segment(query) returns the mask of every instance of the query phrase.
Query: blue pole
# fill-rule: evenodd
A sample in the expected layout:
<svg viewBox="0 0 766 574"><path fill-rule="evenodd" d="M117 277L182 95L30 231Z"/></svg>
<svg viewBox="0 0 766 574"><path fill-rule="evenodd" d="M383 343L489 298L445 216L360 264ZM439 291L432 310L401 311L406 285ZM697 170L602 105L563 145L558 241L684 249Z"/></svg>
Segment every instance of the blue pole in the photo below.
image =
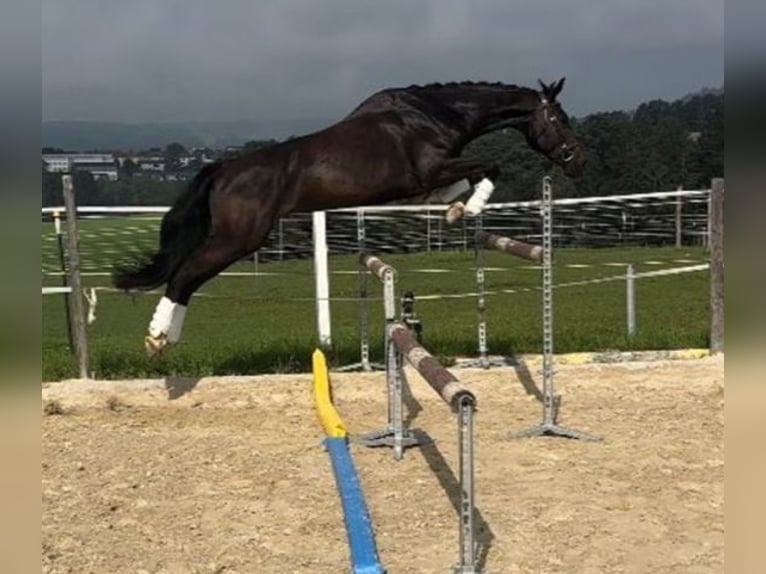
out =
<svg viewBox="0 0 766 574"><path fill-rule="evenodd" d="M380 563L374 538L372 524L366 504L359 479L348 448L347 439L343 437L327 437L323 442L330 455L344 514L344 518L351 554L352 574L386 574L385 568Z"/></svg>

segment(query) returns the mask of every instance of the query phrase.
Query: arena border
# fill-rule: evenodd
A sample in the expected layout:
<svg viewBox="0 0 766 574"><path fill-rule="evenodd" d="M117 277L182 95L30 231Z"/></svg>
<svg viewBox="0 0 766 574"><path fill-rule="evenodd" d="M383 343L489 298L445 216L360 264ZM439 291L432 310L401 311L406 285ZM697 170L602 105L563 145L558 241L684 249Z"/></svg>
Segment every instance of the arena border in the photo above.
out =
<svg viewBox="0 0 766 574"><path fill-rule="evenodd" d="M689 348L687 349L659 350L627 351L608 350L606 351L578 352L555 354L554 359L556 364L561 365L615 364L620 363L697 360L711 357L713 355L708 348ZM521 354L513 356L493 355L487 357L494 363L512 367L524 365L537 365L543 363L543 354ZM469 357L459 357L455 359L455 368L468 368L475 367L476 359Z"/></svg>

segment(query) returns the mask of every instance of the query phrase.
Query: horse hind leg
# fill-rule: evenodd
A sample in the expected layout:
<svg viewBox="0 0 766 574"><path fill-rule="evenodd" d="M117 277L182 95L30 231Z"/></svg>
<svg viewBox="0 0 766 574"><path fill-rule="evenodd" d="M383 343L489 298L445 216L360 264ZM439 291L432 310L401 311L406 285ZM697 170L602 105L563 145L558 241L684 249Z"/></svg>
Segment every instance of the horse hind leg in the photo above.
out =
<svg viewBox="0 0 766 574"><path fill-rule="evenodd" d="M146 351L151 356L161 353L167 346L179 342L188 303L192 296L203 284L217 275L232 264L258 249L266 238L279 208L277 189L268 175L260 181L252 179L244 180L238 185L221 189L210 198L210 234L202 245L193 251L177 266L168 280L164 296L158 305L149 327L149 332L145 340Z"/></svg>
<svg viewBox="0 0 766 574"><path fill-rule="evenodd" d="M158 304L149 325L148 333L144 340L146 351L149 356L159 355L169 346L179 342L189 301L194 292L204 284L246 254L243 247L212 236L202 247L181 263L168 282L165 293Z"/></svg>

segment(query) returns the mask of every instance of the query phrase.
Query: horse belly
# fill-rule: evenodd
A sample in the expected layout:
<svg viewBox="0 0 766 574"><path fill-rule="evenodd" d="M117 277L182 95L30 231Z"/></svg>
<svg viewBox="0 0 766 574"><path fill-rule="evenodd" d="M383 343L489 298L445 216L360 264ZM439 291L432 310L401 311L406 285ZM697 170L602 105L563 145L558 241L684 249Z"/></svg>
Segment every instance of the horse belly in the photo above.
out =
<svg viewBox="0 0 766 574"><path fill-rule="evenodd" d="M406 172L402 169L380 166L370 163L340 162L331 166L321 166L310 169L301 174L296 204L294 211L310 211L374 205L390 202L417 192L417 183L407 176Z"/></svg>

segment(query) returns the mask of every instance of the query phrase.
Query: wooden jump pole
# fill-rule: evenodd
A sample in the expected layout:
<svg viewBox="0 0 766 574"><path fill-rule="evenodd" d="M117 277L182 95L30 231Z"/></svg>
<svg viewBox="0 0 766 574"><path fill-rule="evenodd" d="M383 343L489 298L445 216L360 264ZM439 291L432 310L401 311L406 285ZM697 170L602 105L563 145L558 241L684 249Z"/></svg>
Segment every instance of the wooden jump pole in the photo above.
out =
<svg viewBox="0 0 766 574"><path fill-rule="evenodd" d="M469 396L475 401L473 393L461 385L458 379L422 346L413 335L411 330L402 324L396 323L389 327L389 336L395 347L437 393L450 407L456 414L462 397Z"/></svg>
<svg viewBox="0 0 766 574"><path fill-rule="evenodd" d="M461 385L458 379L450 372L417 341L411 329L401 323L395 323L388 326L387 332L390 340L390 346L400 358L398 362L400 369L404 358L408 361L457 416L460 490L459 519L459 559L452 571L455 574L481 574L478 563L475 521L476 512L475 504L474 432L473 434L476 399L473 393Z"/></svg>
<svg viewBox="0 0 766 574"><path fill-rule="evenodd" d="M475 241L477 245L498 250L536 263L542 263L543 251L542 246L532 245L503 236L487 232L482 230L475 233Z"/></svg>
<svg viewBox="0 0 766 574"><path fill-rule="evenodd" d="M484 249L494 249L532 262L541 263L543 255L542 247L529 244L479 229L474 235L475 260L477 291L477 332L479 357L475 360L471 360L461 364L465 366L477 366L487 369L494 364L499 367L507 364L505 360L494 361L489 358L487 338L486 303L486 281Z"/></svg>
<svg viewBox="0 0 766 574"><path fill-rule="evenodd" d="M354 441L369 447L392 446L395 460L402 460L404 448L421 444L421 434L405 428L404 421L403 393L408 383L401 364L401 357L394 348L388 335L388 327L396 321L397 306L396 301L396 269L382 261L379 257L369 254L361 253L359 264L378 278L383 286L384 314L385 321L384 338L384 351L386 359L386 373L388 397L388 407L387 426L382 429L365 433L357 437Z"/></svg>

